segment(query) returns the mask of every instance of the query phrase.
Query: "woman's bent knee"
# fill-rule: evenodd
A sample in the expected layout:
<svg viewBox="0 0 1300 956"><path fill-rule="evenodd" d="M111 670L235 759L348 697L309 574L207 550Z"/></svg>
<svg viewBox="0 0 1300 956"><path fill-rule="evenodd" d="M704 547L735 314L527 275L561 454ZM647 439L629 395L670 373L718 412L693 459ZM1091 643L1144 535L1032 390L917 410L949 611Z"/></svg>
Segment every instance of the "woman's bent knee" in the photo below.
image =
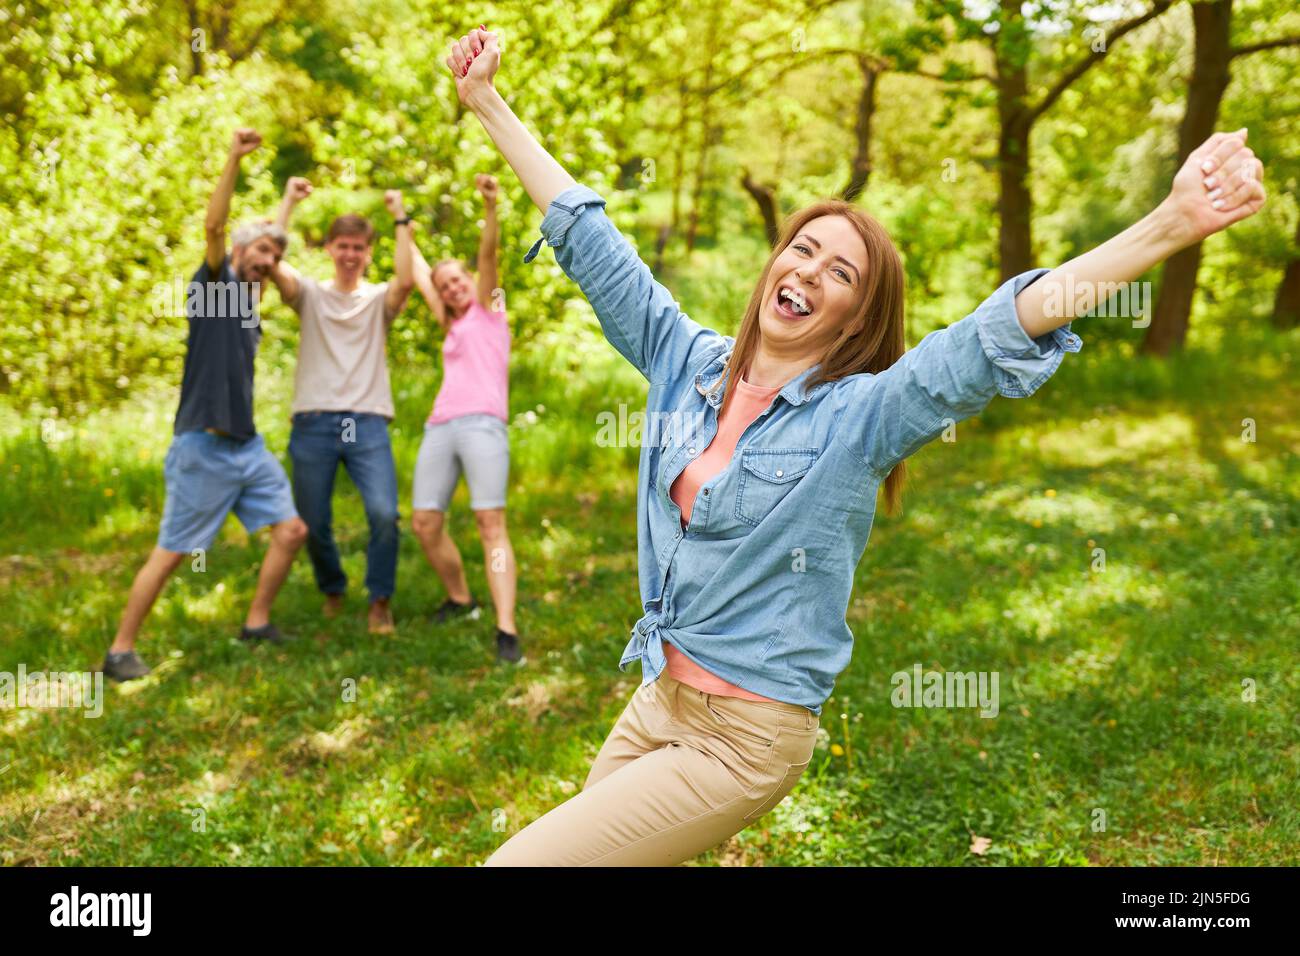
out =
<svg viewBox="0 0 1300 956"><path fill-rule="evenodd" d="M419 537L437 537L444 525L445 516L444 512L429 510L415 510L412 515L412 531Z"/></svg>
<svg viewBox="0 0 1300 956"><path fill-rule="evenodd" d="M486 540L498 540L506 536L506 525L504 509L479 510L474 512L475 520L480 536Z"/></svg>

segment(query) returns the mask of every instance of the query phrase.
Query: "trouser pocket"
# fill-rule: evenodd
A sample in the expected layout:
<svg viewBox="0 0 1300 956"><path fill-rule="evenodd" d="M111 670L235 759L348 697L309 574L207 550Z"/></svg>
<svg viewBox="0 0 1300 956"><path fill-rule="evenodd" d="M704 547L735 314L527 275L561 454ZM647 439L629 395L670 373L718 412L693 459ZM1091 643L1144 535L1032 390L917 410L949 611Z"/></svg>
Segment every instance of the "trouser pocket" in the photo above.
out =
<svg viewBox="0 0 1300 956"><path fill-rule="evenodd" d="M744 816L745 821L752 821L764 815L773 809L794 787L811 762L810 758L799 763L789 764L785 772L780 778L776 786L756 808Z"/></svg>
<svg viewBox="0 0 1300 956"><path fill-rule="evenodd" d="M747 822L757 819L770 811L791 791L810 764L816 743L817 721L813 721L813 725L809 728L780 726L763 784L750 794L759 802L742 818Z"/></svg>
<svg viewBox="0 0 1300 956"><path fill-rule="evenodd" d="M726 728L728 735L749 739L759 744L769 746L774 745L781 728L774 724L763 720L766 712L746 705L751 703L739 698L733 698L710 694L705 699L705 705L713 718L720 726Z"/></svg>

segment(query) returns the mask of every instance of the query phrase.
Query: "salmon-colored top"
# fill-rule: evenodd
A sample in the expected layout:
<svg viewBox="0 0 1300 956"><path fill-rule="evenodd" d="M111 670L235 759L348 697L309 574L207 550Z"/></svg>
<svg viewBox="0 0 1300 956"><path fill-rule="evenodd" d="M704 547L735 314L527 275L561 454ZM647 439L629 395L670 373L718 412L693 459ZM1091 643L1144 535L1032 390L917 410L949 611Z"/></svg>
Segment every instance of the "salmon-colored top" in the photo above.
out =
<svg viewBox="0 0 1300 956"><path fill-rule="evenodd" d="M670 489L670 498L681 508L683 527L689 522L695 498L702 486L724 470L733 456L737 442L745 430L768 406L781 387L760 387L749 384L742 377L737 381L734 393L718 423L717 433L709 445L676 479ZM665 639L663 646L669 675L680 682L709 694L737 697L755 701L773 701L732 684L702 668Z"/></svg>

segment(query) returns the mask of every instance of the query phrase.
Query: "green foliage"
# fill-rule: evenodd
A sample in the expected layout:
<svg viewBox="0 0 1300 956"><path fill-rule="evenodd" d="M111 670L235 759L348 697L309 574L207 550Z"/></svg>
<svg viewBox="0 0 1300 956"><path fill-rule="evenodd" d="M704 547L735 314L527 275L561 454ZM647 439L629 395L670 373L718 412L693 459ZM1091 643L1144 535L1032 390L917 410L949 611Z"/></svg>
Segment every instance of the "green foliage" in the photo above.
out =
<svg viewBox="0 0 1300 956"><path fill-rule="evenodd" d="M403 536L396 640L368 639L352 617L323 623L305 559L298 560L275 613L308 640L292 650L250 652L231 636L264 548L229 521L205 576L178 575L148 621L141 647L159 676L112 693L104 721L59 714L0 714L0 863L475 863L499 843L493 808L515 829L572 793L633 685L612 667L635 615L636 450L595 446L596 414L643 404L646 385L606 345L590 309L548 254L521 266L541 219L474 119L460 108L443 62L451 36L483 21L504 35L503 95L565 167L608 198L611 213L693 318L733 333L768 250L742 172L775 187L781 212L845 188L866 61L881 68L871 126L871 181L857 201L890 229L907 263L909 342L968 313L997 282L997 120L992 57L1025 66L1036 94L1088 48L1089 7L947 0L558 4L506 0L480 7L385 0L197 0L206 49L195 50L187 5L171 0L24 1L0 9L0 513L3 660L85 667L99 662L137 565L155 539L186 330L163 296L199 266L204 212L235 126L258 127L265 145L244 161L231 221L270 214L289 175L308 175L317 189L296 211L288 258L309 275L330 273L320 242L333 215L360 211L378 226L372 279L390 274L394 246L382 190L402 188L426 258L474 258L481 210L472 174L494 171L502 182L501 276L513 327L511 511L528 666L512 673L491 668L486 622L435 629L428 614L444 596L409 533ZM993 840L985 863L1296 863L1294 723L1281 702L1295 697L1297 527L1296 338L1271 333L1264 321L1300 216L1300 135L1294 47L1238 58L1220 125L1249 127L1275 199L1260 216L1206 243L1189 351L1168 362L1133 357L1139 334L1127 321L1080 320L1086 346L1032 402L1001 402L916 458L904 516L879 522L849 610L859 649L825 710L825 745L791 799L703 863L980 863L967 849L976 834ZM1032 183L1037 254L1047 265L1101 242L1159 200L1172 174L1190 56L1186 3L1113 50L1034 125ZM439 384L439 332L416 296L389 337L397 415L393 428L404 515L422 422ZM975 654L1010 673L1002 719L888 708L888 673L913 664L965 666ZM298 327L291 311L269 295L258 367L258 422L273 449L284 451ZM1300 33L1293 3L1239 0L1233 26L1236 45ZM350 573L360 579L366 522L356 493L342 481L335 524ZM461 489L451 519L475 587L484 573ZM1094 537L1113 555L1109 577L1087 570ZM1250 709L1238 697L1243 674L1259 681L1262 702ZM360 704L340 704L338 683L360 676ZM1087 827L1099 805L1114 823L1105 837ZM195 807L211 815L206 837L190 829ZM1258 444L1238 439L1245 418L1259 422Z"/></svg>
<svg viewBox="0 0 1300 956"><path fill-rule="evenodd" d="M519 259L537 235L538 215L473 118L461 109L442 61L453 32L467 28L461 8L445 1L413 9L390 1L196 5L207 48L196 55L185 8L171 0L76 1L71 5L24 4L6 10L0 60L0 296L7 320L0 328L0 390L17 409L36 406L70 418L179 376L185 323L160 312L160 290L192 275L202 251L202 215L234 125L260 127L266 143L244 166L231 220L270 213L289 175L312 177L318 191L297 212L292 260L315 274L329 271L317 247L333 214L363 211L380 227L373 276L392 270L391 224L380 203L384 188L403 188L426 257L474 259L481 209L471 181L475 172L494 171L503 181L501 273L520 357L547 341L560 348L572 287L546 258L525 270ZM710 4L684 10L658 4L614 4L605 9L501 2L475 14L503 34L506 57L499 84L518 113L578 178L606 194L614 214L650 259L667 229L661 272L693 316L732 332L764 254L755 206L738 184L742 170L775 185L783 211L841 189L847 183L862 76L852 50L883 64L872 122L872 179L859 201L893 232L907 261L911 337L962 314L996 276L995 111L989 95L990 43L1049 79L1088 48L1091 13L1077 5L1029 9L949 3L833 4L816 12L783 2ZM1033 193L1040 262L1059 261L1112 235L1160 199L1172 169L1189 50L1185 9L1176 8L1150 28L1131 35L1035 125ZM1261 217L1208 245L1194 333L1214 342L1237 315L1263 316L1293 244L1297 145L1289 70L1295 50L1240 57L1223 113L1252 128L1252 144L1267 161L1276 200ZM399 365L436 366L440 341L418 296L395 326L389 350ZM1238 43L1294 33L1295 12L1269 0L1238 8ZM263 363L284 372L295 361L293 317L270 297ZM1098 343L1137 334L1110 326L1091 337Z"/></svg>

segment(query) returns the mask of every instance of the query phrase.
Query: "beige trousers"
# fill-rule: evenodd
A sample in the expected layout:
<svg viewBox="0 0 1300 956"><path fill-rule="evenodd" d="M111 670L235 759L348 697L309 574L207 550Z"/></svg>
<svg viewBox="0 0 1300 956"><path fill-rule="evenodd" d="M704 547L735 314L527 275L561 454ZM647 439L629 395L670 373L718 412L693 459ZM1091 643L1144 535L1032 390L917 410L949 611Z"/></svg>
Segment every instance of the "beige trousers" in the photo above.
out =
<svg viewBox="0 0 1300 956"><path fill-rule="evenodd" d="M809 709L795 704L758 702L708 694L674 680L665 671L656 682L638 688L598 753L581 792L519 831L484 863L490 866L665 866L681 863L717 846L771 810L792 789L812 758L819 720Z"/></svg>

